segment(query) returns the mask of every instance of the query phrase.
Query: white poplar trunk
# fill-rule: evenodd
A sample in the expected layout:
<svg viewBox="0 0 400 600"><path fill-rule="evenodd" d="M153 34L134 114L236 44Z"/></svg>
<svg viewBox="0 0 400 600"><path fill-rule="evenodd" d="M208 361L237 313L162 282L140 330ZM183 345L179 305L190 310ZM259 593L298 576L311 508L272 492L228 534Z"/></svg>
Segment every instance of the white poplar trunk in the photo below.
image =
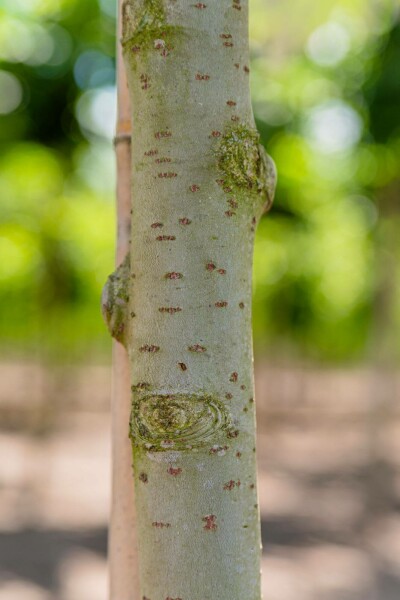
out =
<svg viewBox="0 0 400 600"><path fill-rule="evenodd" d="M251 322L251 281L254 232L259 217L272 200L275 178L273 163L259 145L250 102L247 21L247 0L207 0L203 3L184 0L127 0L123 6L123 47L132 108L132 210L130 255L106 286L102 308L113 334L127 346L130 360L132 398L131 431L135 480L141 597L152 600L260 599L260 529L256 482L255 431Z"/></svg>

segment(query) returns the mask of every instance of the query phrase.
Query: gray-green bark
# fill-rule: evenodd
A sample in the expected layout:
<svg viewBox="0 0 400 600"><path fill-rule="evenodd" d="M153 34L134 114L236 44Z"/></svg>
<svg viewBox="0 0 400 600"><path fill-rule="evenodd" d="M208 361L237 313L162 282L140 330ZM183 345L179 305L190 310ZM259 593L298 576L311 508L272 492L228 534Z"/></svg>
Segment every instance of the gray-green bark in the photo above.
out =
<svg viewBox="0 0 400 600"><path fill-rule="evenodd" d="M123 9L123 47L131 99L133 132L132 147L132 231L130 259L111 277L105 289L103 311L113 334L127 346L131 365L132 399L131 431L138 520L140 584L143 598L153 600L260 599L260 531L256 484L255 433L251 324L251 280L254 231L259 217L272 200L275 178L273 163L259 145L250 103L247 25L247 0L209 0L202 4L185 0L126 0Z"/></svg>

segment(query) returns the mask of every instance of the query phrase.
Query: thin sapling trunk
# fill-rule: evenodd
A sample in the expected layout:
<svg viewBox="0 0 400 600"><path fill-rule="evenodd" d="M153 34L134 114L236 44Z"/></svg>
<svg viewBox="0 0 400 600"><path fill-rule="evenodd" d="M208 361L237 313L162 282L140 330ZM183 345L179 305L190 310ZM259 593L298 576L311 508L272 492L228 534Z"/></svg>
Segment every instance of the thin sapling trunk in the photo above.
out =
<svg viewBox="0 0 400 600"><path fill-rule="evenodd" d="M113 335L127 346L130 361L132 397L131 430L135 482L141 595L149 600L255 600L260 598L260 526L256 482L255 429L251 321L251 283L254 231L261 214L271 204L275 182L275 167L259 143L250 101L247 0L208 0L204 3L181 0L127 0L123 6L123 48L132 108L132 188L131 251L121 267L110 278L104 292L103 311Z"/></svg>

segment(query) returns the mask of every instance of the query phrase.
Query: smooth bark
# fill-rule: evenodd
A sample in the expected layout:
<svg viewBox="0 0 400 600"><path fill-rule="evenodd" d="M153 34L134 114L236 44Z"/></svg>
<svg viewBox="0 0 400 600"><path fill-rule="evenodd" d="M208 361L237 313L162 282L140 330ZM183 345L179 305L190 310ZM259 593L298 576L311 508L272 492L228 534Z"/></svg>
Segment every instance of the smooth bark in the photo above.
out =
<svg viewBox="0 0 400 600"><path fill-rule="evenodd" d="M103 310L112 333L127 346L130 360L132 400L131 431L135 479L141 596L150 600L260 599L260 529L256 482L255 432L251 322L251 281L254 232L259 217L272 200L275 178L274 165L259 144L250 102L247 24L247 0L215 0L204 3L190 3L185 0L127 0L123 8L123 47L132 108L132 188L131 251L123 266L110 279L104 293Z"/></svg>
<svg viewBox="0 0 400 600"><path fill-rule="evenodd" d="M137 554L136 525L131 445L128 434L131 405L130 390L130 374L128 354L123 345L115 341L113 349L113 363L111 419L112 461L112 486L111 509L108 544L109 582L109 600L139 600L139 592ZM117 53L117 82L118 110L115 143L117 174L117 237L116 264L120 264L129 250L130 235L131 183L131 130L130 105L125 70L122 58L121 47L118 42ZM121 10L118 11L119 38L121 31ZM119 8L123 3L119 0Z"/></svg>

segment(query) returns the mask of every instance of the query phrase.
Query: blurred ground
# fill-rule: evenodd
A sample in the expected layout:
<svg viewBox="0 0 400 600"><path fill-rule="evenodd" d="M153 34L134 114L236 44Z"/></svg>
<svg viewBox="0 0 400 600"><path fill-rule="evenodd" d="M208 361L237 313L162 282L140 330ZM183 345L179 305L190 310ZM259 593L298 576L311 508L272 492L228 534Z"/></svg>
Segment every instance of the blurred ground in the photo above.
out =
<svg viewBox="0 0 400 600"><path fill-rule="evenodd" d="M256 375L259 426L258 453L263 542L263 587L265 600L398 600L400 593L400 408L399 402L400 376L366 371L307 371L259 366ZM69 368L47 370L35 364L0 364L1 397L0 474L0 559L1 563L0 600L107 600L107 524L110 490L109 367Z"/></svg>

